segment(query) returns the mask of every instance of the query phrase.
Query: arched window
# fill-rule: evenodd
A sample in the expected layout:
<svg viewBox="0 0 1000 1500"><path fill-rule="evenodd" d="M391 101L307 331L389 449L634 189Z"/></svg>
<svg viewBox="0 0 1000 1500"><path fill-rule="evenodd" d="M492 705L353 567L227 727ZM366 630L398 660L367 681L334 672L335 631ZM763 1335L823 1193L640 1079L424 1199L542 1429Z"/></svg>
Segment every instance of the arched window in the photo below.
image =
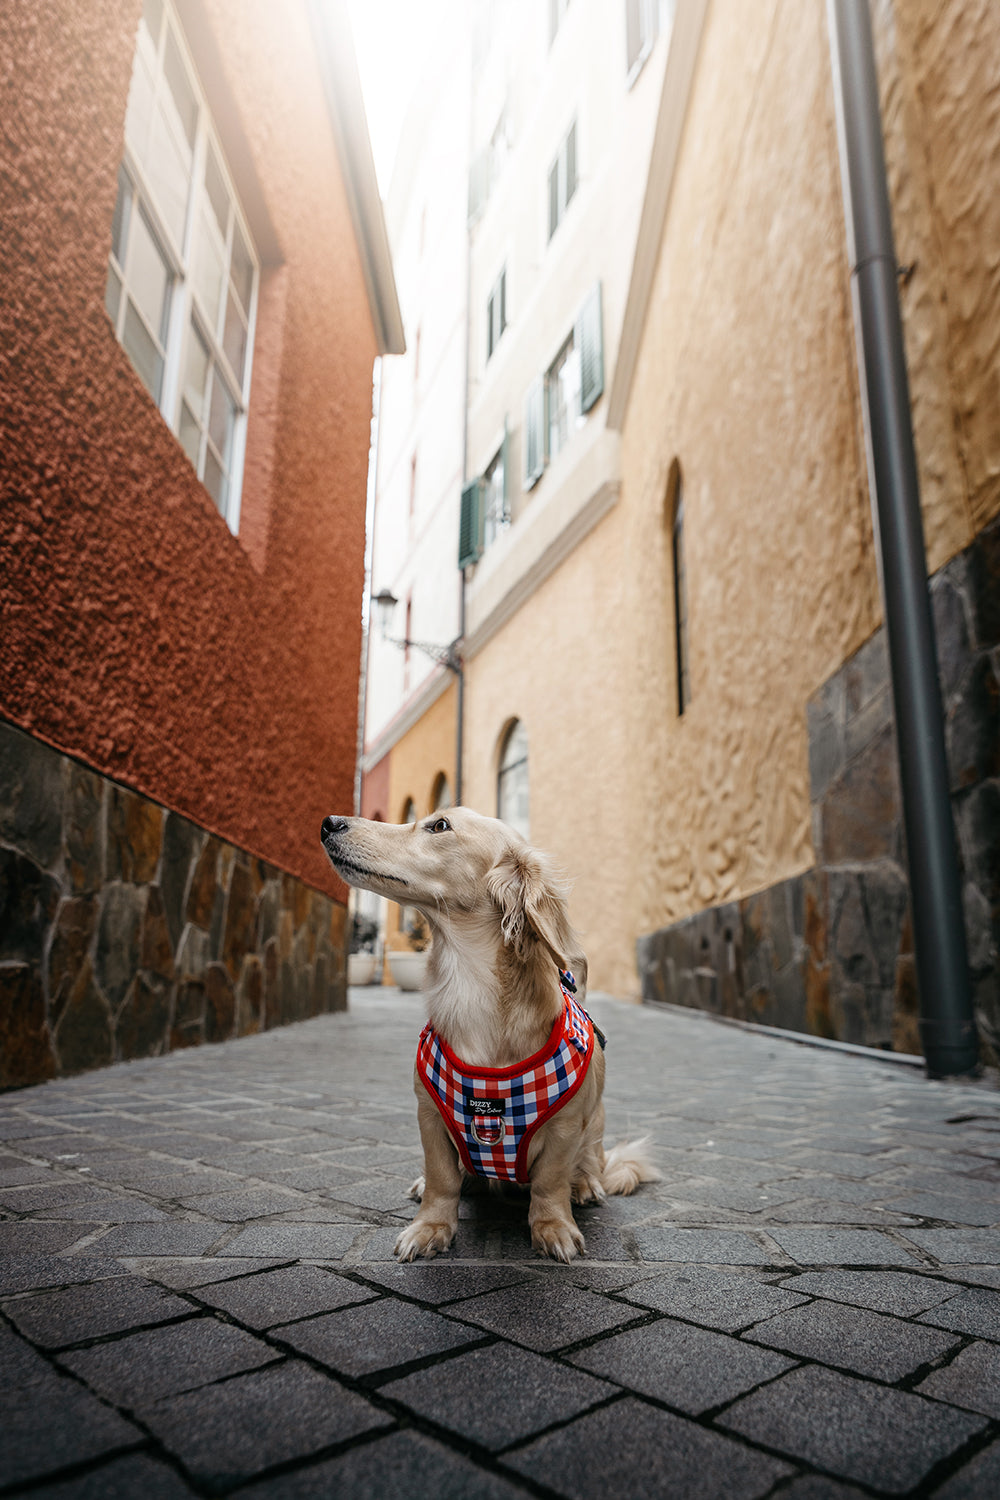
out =
<svg viewBox="0 0 1000 1500"><path fill-rule="evenodd" d="M414 824L417 820L416 806L412 798L408 797L405 802L402 820L403 824Z"/></svg>
<svg viewBox="0 0 1000 1500"><path fill-rule="evenodd" d="M508 728L503 738L499 759L497 783L497 816L527 838L529 834L528 742L526 729L521 721L515 720Z"/></svg>
<svg viewBox="0 0 1000 1500"><path fill-rule="evenodd" d="M683 715L691 700L689 654L687 589L684 532L684 501L682 477L679 463L674 459L668 480L666 510L671 529L674 612L674 634L678 716Z"/></svg>
<svg viewBox="0 0 1000 1500"><path fill-rule="evenodd" d="M447 777L444 772L440 772L435 780L432 793L431 806L431 811L443 810L452 807L452 798L451 791Z"/></svg>

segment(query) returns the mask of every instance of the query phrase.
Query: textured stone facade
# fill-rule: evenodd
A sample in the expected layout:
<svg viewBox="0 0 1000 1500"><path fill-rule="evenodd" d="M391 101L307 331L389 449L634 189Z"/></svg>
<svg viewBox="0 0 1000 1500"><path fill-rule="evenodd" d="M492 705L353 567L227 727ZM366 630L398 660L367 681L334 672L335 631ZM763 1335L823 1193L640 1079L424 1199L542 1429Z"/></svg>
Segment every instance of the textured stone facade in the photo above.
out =
<svg viewBox="0 0 1000 1500"><path fill-rule="evenodd" d="M638 941L643 996L861 1044L919 1053L918 1007L887 646L882 627L824 685L808 704L811 799L816 868L747 898L708 909ZM985 1057L1000 1058L1000 526L995 522L936 574L931 584L945 720L946 740L977 1019Z"/></svg>
<svg viewBox="0 0 1000 1500"><path fill-rule="evenodd" d="M238 1036L345 1007L345 908L287 874L0 721L0 1087L15 1087L123 1060Z"/></svg>

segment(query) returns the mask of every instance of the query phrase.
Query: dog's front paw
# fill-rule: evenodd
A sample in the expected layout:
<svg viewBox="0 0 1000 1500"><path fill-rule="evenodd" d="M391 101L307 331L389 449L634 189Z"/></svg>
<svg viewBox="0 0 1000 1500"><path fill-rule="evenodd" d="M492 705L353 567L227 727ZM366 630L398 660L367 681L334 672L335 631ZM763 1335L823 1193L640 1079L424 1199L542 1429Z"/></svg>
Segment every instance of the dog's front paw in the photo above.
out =
<svg viewBox="0 0 1000 1500"><path fill-rule="evenodd" d="M441 1251L446 1250L453 1240L457 1227L456 1223L421 1221L419 1217L402 1232L395 1243L394 1252L400 1261L411 1261L419 1255L431 1258Z"/></svg>
<svg viewBox="0 0 1000 1500"><path fill-rule="evenodd" d="M534 1248L564 1263L568 1263L584 1250L585 1246L583 1234L572 1220L552 1218L536 1220L531 1226L531 1241Z"/></svg>
<svg viewBox="0 0 1000 1500"><path fill-rule="evenodd" d="M578 1204L601 1203L606 1202L606 1193L598 1176L589 1174L583 1174L572 1184L572 1201Z"/></svg>
<svg viewBox="0 0 1000 1500"><path fill-rule="evenodd" d="M408 1191L408 1196L412 1199L418 1201L422 1200L425 1190L425 1177L421 1174L413 1183Z"/></svg>

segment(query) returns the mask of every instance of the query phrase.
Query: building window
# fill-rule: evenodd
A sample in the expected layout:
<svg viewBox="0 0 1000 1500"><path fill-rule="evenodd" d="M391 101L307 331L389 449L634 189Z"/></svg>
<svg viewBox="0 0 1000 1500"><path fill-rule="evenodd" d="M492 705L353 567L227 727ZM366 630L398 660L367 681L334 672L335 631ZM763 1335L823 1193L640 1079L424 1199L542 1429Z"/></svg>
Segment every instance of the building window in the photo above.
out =
<svg viewBox="0 0 1000 1500"><path fill-rule="evenodd" d="M596 283L580 308L574 327L547 371L533 382L526 395L524 406L524 429L525 489L531 489L541 476L547 463L555 458L569 440L574 430L603 394L604 382L602 296L601 283Z"/></svg>
<svg viewBox="0 0 1000 1500"><path fill-rule="evenodd" d="M548 458L551 462L565 446L581 414L580 399L580 359L573 332L563 345L546 374L546 400L548 416L547 439Z"/></svg>
<svg viewBox="0 0 1000 1500"><path fill-rule="evenodd" d="M449 783L445 772L440 772L435 780L432 795L431 810L435 811L449 809L452 805L452 798Z"/></svg>
<svg viewBox="0 0 1000 1500"><path fill-rule="evenodd" d="M548 235L550 240L564 217L566 210L574 195L578 184L576 126L574 121L549 170L548 183L549 216Z"/></svg>
<svg viewBox="0 0 1000 1500"><path fill-rule="evenodd" d="M258 275L257 258L206 106L169 0L144 0L125 121L125 149L114 212L105 304L120 342L231 529L237 531Z"/></svg>
<svg viewBox="0 0 1000 1500"><path fill-rule="evenodd" d="M487 361L491 358L507 325L506 308L506 269L503 268L489 296L487 311Z"/></svg>
<svg viewBox="0 0 1000 1500"><path fill-rule="evenodd" d="M549 46L551 47L569 4L569 0L549 0Z"/></svg>
<svg viewBox="0 0 1000 1500"><path fill-rule="evenodd" d="M668 486L668 506L671 517L675 658L678 715L683 715L691 700L688 624L687 589L684 537L684 503L682 479L679 465L674 461Z"/></svg>
<svg viewBox="0 0 1000 1500"><path fill-rule="evenodd" d="M521 721L515 720L509 727L503 739L499 760L497 787L497 816L527 838L529 833L528 743L526 729Z"/></svg>
<svg viewBox="0 0 1000 1500"><path fill-rule="evenodd" d="M510 523L510 513L507 480L507 442L506 438L494 458L488 466L483 477L483 549L487 548Z"/></svg>
<svg viewBox="0 0 1000 1500"><path fill-rule="evenodd" d="M625 0L625 11L627 86L631 85L638 76L655 43L659 32L670 33L677 0Z"/></svg>

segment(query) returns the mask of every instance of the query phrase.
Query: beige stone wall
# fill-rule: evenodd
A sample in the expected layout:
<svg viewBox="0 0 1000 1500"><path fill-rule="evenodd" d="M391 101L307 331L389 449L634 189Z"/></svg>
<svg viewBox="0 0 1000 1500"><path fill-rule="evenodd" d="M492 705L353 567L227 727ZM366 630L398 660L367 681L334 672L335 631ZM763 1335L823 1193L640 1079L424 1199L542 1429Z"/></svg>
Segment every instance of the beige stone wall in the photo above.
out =
<svg viewBox="0 0 1000 1500"><path fill-rule="evenodd" d="M457 686L453 682L408 733L393 746L389 761L389 791L386 821L402 822L407 801L412 798L419 818L430 812L435 784L441 771L446 775L453 799L455 791L455 765L457 697ZM386 942L389 949L406 949L409 945L399 926L401 908L395 903L388 903Z"/></svg>
<svg viewBox="0 0 1000 1500"><path fill-rule="evenodd" d="M876 0L873 10L898 260L915 268L901 292L930 570L939 569L1000 511L1000 191L1000 9L989 0Z"/></svg>

